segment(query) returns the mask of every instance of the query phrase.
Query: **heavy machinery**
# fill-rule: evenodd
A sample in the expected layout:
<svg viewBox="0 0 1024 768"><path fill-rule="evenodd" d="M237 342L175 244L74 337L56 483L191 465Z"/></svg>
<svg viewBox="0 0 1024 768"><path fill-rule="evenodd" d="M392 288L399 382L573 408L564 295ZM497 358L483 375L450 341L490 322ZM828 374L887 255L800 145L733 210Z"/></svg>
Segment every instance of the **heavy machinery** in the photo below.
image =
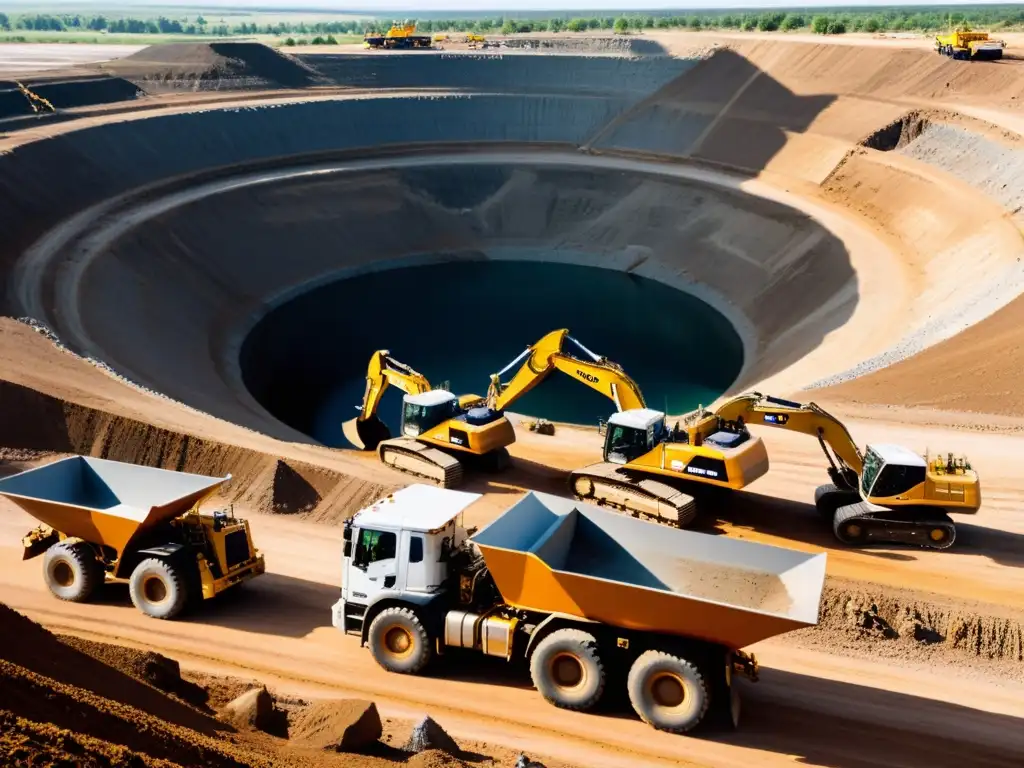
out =
<svg viewBox="0 0 1024 768"><path fill-rule="evenodd" d="M623 669L629 698L636 713L654 728L680 733L692 730L710 713L721 714L738 726L740 704L736 676L758 680L758 661L741 648L773 636L817 623L827 556L658 526L574 501L531 491L471 538L460 522L464 512L480 495L413 484L357 513L345 526L342 594L332 609L332 624L344 633L357 633L381 667L395 673L418 674L438 655L449 655L454 665L461 655L476 652L507 661L526 660L533 683L544 699L558 707L582 711L593 709L617 678L610 670Z"/></svg>
<svg viewBox="0 0 1024 768"><path fill-rule="evenodd" d="M402 22L394 22L385 33L366 32L364 36L364 47L376 49L424 49L432 47L433 41L430 35L416 35L416 22L404 21Z"/></svg>
<svg viewBox="0 0 1024 768"><path fill-rule="evenodd" d="M768 456L762 441L734 425L722 423L719 429L705 435L696 423L683 430L666 428L666 413L647 408L639 386L617 364L595 354L567 334L567 328L551 332L521 354L500 372L492 375L488 393L488 406L502 411L557 369L603 394L614 402L618 411L608 419L602 462L571 472L568 485L576 498L607 504L628 513L652 518L677 527L686 527L698 513L695 498L669 482L684 480L733 489L742 488L768 471ZM507 383L501 383L501 377L517 365L521 366ZM583 354L571 355L567 341Z"/></svg>
<svg viewBox="0 0 1024 768"><path fill-rule="evenodd" d="M515 441L514 428L502 412L485 406L482 397L475 395L456 396L447 390L433 389L425 376L393 358L388 350L378 350L371 358L367 369L366 386L359 416L342 424L344 436L360 450L376 450L382 462L400 471L430 480L444 487L455 487L462 483L466 463L485 470L499 471L509 464L508 446ZM391 438L389 429L376 415L383 393L390 384L404 392L401 420L401 437Z"/></svg>
<svg viewBox="0 0 1024 768"><path fill-rule="evenodd" d="M955 526L948 513L976 513L981 504L980 481L966 457L920 455L902 446L889 444L868 444L863 454L843 423L814 403L803 404L751 392L729 399L713 412L696 412L688 418L700 425L699 431L708 432L726 424L738 425L741 431L754 423L811 435L817 438L829 463L828 473L832 482L816 489L815 502L818 512L831 521L836 538L846 543L857 544L870 542L914 544L937 549L949 548L955 539Z"/></svg>
<svg viewBox="0 0 1024 768"><path fill-rule="evenodd" d="M132 603L143 613L157 619L172 619L194 602L212 597L265 572L264 558L254 546L248 523L226 512L199 513L199 505L232 477L214 478L79 456L74 456L0 480L0 492L42 523L23 539L23 560L43 554L44 579L52 594L63 600L86 603L104 582L127 583Z"/></svg>
<svg viewBox="0 0 1024 768"><path fill-rule="evenodd" d="M830 484L818 487L815 496L816 509L832 523L835 536L846 544L881 543L913 544L936 549L949 548L955 539L955 527L948 513L976 513L981 504L979 478L965 457L923 457L898 445L870 444L862 454L843 424L816 404L800 404L751 392L729 399L713 412L700 408L684 416L669 429L664 412L646 408L639 388L618 365L585 349L563 329L547 335L492 378L488 398L492 407L504 409L557 368L607 395L619 410L607 419L602 462L572 471L568 479L574 498L598 503L679 527L689 525L699 510L694 494L713 489L741 490L766 474L770 466L764 443L747 428L752 423L805 433L818 438L829 462ZM566 339L573 341L591 360L571 357L563 347ZM521 362L521 367L507 385L501 383L500 376Z"/></svg>
<svg viewBox="0 0 1024 768"><path fill-rule="evenodd" d="M1002 58L1006 42L991 39L988 32L976 32L965 26L941 35L937 35L935 39L937 52L955 59L970 60L996 60Z"/></svg>

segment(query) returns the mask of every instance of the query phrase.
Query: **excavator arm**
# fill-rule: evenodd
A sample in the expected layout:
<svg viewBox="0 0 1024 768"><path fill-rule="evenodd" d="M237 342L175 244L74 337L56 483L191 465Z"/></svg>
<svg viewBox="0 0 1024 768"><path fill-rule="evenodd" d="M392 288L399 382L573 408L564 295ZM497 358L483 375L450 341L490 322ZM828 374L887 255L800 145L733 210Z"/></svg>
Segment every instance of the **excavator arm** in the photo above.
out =
<svg viewBox="0 0 1024 768"><path fill-rule="evenodd" d="M376 412L384 393L389 385L395 386L405 393L414 395L429 391L431 387L426 377L408 366L394 359L388 350L379 350L371 357L367 371L365 392L358 417L342 424L343 434L352 444L361 449L371 448L387 437L387 429L376 416Z"/></svg>
<svg viewBox="0 0 1024 768"><path fill-rule="evenodd" d="M567 328L550 332L529 347L499 373L492 374L487 397L488 406L497 410L503 410L546 379L554 370L558 370L596 390L613 401L619 411L645 407L645 402L638 386L618 365L593 353L569 335ZM517 365L521 366L507 383L502 383L501 377ZM566 349L568 341L583 352L582 356L571 355Z"/></svg>
<svg viewBox="0 0 1024 768"><path fill-rule="evenodd" d="M802 404L752 392L737 396L723 403L715 412L720 421L756 423L816 436L831 466L830 473L836 485L856 490L858 479L863 469L863 456L845 425L815 403Z"/></svg>

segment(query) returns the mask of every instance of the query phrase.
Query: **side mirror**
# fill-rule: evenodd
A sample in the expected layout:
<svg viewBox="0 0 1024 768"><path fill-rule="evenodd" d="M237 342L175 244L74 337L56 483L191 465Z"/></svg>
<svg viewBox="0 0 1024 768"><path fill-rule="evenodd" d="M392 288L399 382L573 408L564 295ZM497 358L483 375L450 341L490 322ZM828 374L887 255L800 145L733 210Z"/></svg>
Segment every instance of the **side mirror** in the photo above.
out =
<svg viewBox="0 0 1024 768"><path fill-rule="evenodd" d="M352 538L352 528L351 521L347 520L343 527L343 540L347 543L351 542Z"/></svg>
<svg viewBox="0 0 1024 768"><path fill-rule="evenodd" d="M343 555L346 559L351 557L352 551L352 544L351 540L346 540L344 543Z"/></svg>

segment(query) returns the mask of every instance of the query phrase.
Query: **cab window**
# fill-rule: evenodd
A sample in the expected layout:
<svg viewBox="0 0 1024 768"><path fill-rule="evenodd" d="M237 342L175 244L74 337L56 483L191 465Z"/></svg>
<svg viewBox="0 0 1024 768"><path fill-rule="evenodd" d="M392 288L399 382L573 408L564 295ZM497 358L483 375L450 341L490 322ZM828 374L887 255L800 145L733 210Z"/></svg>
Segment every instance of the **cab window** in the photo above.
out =
<svg viewBox="0 0 1024 768"><path fill-rule="evenodd" d="M397 538L395 533L387 531L377 531L369 529L362 529L360 533L353 562L358 567L365 568L371 563L396 557Z"/></svg>
<svg viewBox="0 0 1024 768"><path fill-rule="evenodd" d="M919 466L887 465L882 470L870 491L870 496L878 498L886 498L905 493L926 480L926 468Z"/></svg>

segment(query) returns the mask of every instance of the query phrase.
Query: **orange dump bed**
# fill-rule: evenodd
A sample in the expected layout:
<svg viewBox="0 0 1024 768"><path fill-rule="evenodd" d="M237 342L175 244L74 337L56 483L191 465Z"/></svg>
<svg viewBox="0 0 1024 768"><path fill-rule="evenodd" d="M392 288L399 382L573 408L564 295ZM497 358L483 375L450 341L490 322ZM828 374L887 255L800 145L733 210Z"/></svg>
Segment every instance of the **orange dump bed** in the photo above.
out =
<svg viewBox="0 0 1024 768"><path fill-rule="evenodd" d="M629 629L669 633L714 642L736 649L788 631L816 624L825 575L826 556L670 528L551 495L531 492L471 539L481 551L503 599L510 605L529 610L573 615Z"/></svg>
<svg viewBox="0 0 1024 768"><path fill-rule="evenodd" d="M185 513L232 477L217 478L177 472L94 458L77 456L64 459L0 480L0 493L46 525L69 536L112 547L119 555L137 534Z"/></svg>

